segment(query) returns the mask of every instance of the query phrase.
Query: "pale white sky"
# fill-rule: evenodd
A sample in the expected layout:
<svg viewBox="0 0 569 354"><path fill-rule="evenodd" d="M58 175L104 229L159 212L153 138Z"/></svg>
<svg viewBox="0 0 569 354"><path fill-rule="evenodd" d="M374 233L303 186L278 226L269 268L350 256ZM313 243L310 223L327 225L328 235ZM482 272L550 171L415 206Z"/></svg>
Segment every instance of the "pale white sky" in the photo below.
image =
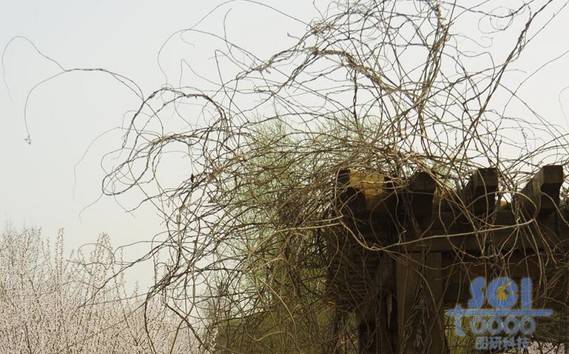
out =
<svg viewBox="0 0 569 354"><path fill-rule="evenodd" d="M17 227L25 225L43 227L45 234L54 235L59 227L65 228L67 246L73 247L95 239L100 232L109 232L115 245L150 239L160 228L159 220L151 208L144 208L133 215L127 215L114 199L103 198L91 205L99 197L103 172L100 163L102 155L120 147L120 132L109 133L98 140L87 150L93 140L105 131L121 125L124 113L136 107L139 101L132 93L105 75L77 73L58 78L42 86L31 96L28 113L32 145L23 142L26 135L23 116L26 94L34 84L57 72L57 66L40 57L26 41L16 40L10 44L4 58L6 82L10 90L10 96L4 84L0 88L0 221L13 223ZM112 0L84 1L66 0L44 1L36 0L12 1L0 0L0 46L4 46L15 36L26 36L43 52L66 67L102 67L122 74L134 80L148 94L165 82L157 63L157 51L170 34L194 24L222 1L120 1ZM236 1L221 7L198 28L222 34L224 15L232 39L263 57L292 43L286 32L302 33L304 26L260 5ZM170 80L177 81L179 76L179 62L183 58L205 75L215 75L212 57L214 48L222 46L203 36L184 35L189 44L182 43L177 36L169 42L160 58ZM316 15L311 1L264 1L266 4L307 20ZM132 206L134 201L121 199L125 205Z"/></svg>
<svg viewBox="0 0 569 354"><path fill-rule="evenodd" d="M95 141L87 152L91 142L104 132L121 125L124 113L136 107L139 101L132 93L105 75L78 73L60 77L42 86L31 97L28 109L28 120L32 141L30 146L23 141L26 136L23 113L27 93L33 85L58 71L56 66L38 55L26 41L16 40L11 43L4 56L5 78L10 94L2 82L0 91L0 222L11 222L16 226L41 226L47 235L54 235L58 228L65 227L67 247L73 247L94 240L100 232L109 232L115 246L149 239L162 228L151 207L142 209L133 215L127 215L115 200L105 197L99 200L103 171L100 165L102 155L120 147L120 133L110 133ZM72 0L0 0L0 46L4 46L15 36L26 36L42 51L66 67L102 67L122 74L134 80L147 94L164 83L164 77L157 64L157 51L170 34L193 25L222 1ZM223 6L199 26L202 30L223 33L223 19L227 13L226 24L230 39L264 58L294 42L286 33L301 34L306 26L262 6L236 0ZM569 91L563 91L569 84L569 55L546 67L527 82L519 92L541 115L567 129L569 124L562 110L569 111ZM171 81L178 81L180 60L184 59L205 76L214 75L213 50L223 45L205 37L187 35L185 44L175 36L164 49L160 60ZM512 75L512 81L520 80L544 63L569 50L569 17L566 11L555 18L540 39L532 43L516 67L526 72ZM317 15L311 0L258 0L306 21ZM497 41L490 44L498 51L506 49ZM126 206L133 206L134 200L120 199Z"/></svg>

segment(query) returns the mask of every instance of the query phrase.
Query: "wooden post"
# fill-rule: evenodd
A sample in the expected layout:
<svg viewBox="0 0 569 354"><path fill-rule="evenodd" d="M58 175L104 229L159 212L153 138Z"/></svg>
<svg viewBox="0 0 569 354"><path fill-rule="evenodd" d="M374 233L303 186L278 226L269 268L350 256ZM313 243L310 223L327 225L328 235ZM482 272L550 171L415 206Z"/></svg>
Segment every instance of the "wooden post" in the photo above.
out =
<svg viewBox="0 0 569 354"><path fill-rule="evenodd" d="M546 216L554 212L559 207L559 202L560 188L564 180L563 171L563 167L558 165L548 165L541 168L530 180L520 193L523 195L518 195L516 199L524 212L531 217Z"/></svg>
<svg viewBox="0 0 569 354"><path fill-rule="evenodd" d="M396 272L397 283L396 288L398 335L398 347L397 352L403 354L441 354L448 353L444 330L444 319L442 306L443 296L443 287L441 271L441 253L433 252L425 255L420 253L413 253L405 255L397 261Z"/></svg>

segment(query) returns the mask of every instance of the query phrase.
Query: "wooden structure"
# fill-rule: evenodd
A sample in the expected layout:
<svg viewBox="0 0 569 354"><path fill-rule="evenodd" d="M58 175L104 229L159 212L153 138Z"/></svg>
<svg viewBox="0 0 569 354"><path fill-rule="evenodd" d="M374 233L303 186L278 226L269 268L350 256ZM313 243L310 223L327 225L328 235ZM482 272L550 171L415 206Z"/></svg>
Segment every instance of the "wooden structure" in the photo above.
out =
<svg viewBox="0 0 569 354"><path fill-rule="evenodd" d="M443 310L468 302L470 280L478 276L494 277L507 275L513 279L531 277L534 281L534 305L563 311L568 298L567 266L569 243L568 213L560 199L560 189L564 179L562 166L549 165L542 168L508 203L498 200L499 170L484 167L473 172L464 188L443 195L437 181L427 172L418 172L407 179L394 179L379 173L342 170L338 173L336 206L345 226L327 239L331 265L327 286L339 312L357 314L359 353L449 353Z"/></svg>

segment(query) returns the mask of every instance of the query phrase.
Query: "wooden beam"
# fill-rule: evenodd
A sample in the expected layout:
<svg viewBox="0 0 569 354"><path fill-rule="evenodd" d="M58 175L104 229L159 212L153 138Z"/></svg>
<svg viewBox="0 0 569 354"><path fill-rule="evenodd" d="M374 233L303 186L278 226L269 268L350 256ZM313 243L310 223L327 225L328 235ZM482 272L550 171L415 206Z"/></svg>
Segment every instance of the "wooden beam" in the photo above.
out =
<svg viewBox="0 0 569 354"><path fill-rule="evenodd" d="M560 189L564 179L563 171L563 167L559 165L548 165L542 167L531 179L516 198L517 202L525 213L530 217L543 217L551 214L559 207L559 199Z"/></svg>
<svg viewBox="0 0 569 354"><path fill-rule="evenodd" d="M473 213L478 216L487 215L494 210L496 203L496 192L498 188L498 172L496 168L479 168L471 174L468 184L458 193L463 202L469 209Z"/></svg>
<svg viewBox="0 0 569 354"><path fill-rule="evenodd" d="M343 169L338 172L337 181L340 187L346 189L350 189L354 192L360 194L363 198L364 203L367 210L371 210L379 199L380 200L385 193L385 177L382 173L374 171L359 171L347 169Z"/></svg>
<svg viewBox="0 0 569 354"><path fill-rule="evenodd" d="M569 250L569 225L562 223L556 226L555 219L539 226L529 223L517 225L508 210L502 210L497 212L495 224L487 224L484 228L476 228L466 223L446 224L444 222L452 219L453 215L450 211L438 216L442 221L432 225L418 238L409 240L401 244L395 244L387 248L394 251L398 250L412 252L423 250L437 252L454 252L458 251L475 254L490 246L505 249L547 250L554 247Z"/></svg>
<svg viewBox="0 0 569 354"><path fill-rule="evenodd" d="M566 307L569 281L568 272L563 262L558 265L553 264L546 254L529 254L517 251L508 255L507 263L499 257L488 258L484 261L464 261L460 263L453 254L443 254L441 275L446 282L443 298L443 307L452 308L457 304L466 305L471 296L469 289L471 280L480 276L491 278L497 276L507 276L519 282L521 278L528 277L532 278L534 282L533 296L535 308L551 308L558 311ZM547 288L540 287L540 280L546 280Z"/></svg>
<svg viewBox="0 0 569 354"><path fill-rule="evenodd" d="M409 197L409 201L414 216L419 219L428 218L432 217L433 202L433 198L436 187L436 183L432 175L426 172L417 172L411 176L409 183L405 191Z"/></svg>
<svg viewBox="0 0 569 354"><path fill-rule="evenodd" d="M364 195L351 183L351 176L352 172L348 169L342 169L338 171L336 178L337 193L336 198L336 207L338 212L342 215L356 219L363 217L366 212Z"/></svg>

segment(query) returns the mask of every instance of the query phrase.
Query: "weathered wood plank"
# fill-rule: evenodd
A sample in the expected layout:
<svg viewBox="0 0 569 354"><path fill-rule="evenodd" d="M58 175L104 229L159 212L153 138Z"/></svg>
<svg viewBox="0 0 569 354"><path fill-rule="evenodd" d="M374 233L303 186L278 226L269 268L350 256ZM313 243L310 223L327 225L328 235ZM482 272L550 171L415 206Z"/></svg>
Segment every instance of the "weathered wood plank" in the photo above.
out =
<svg viewBox="0 0 569 354"><path fill-rule="evenodd" d="M476 215L486 215L494 210L496 203L496 192L498 188L498 172L496 168L480 168L473 172L466 187L458 193L462 201L467 208Z"/></svg>
<svg viewBox="0 0 569 354"><path fill-rule="evenodd" d="M345 191L350 189L350 192L359 194L362 198L361 200L364 202L366 211L372 210L380 199L386 195L386 178L382 173L374 171L359 171L347 169L343 169L338 172L337 179L338 186Z"/></svg>
<svg viewBox="0 0 569 354"><path fill-rule="evenodd" d="M409 183L405 191L409 197L409 202L411 206L411 210L414 217L421 219L433 216L432 215L433 205L433 198L436 187L436 182L431 174L424 172L417 172L411 176Z"/></svg>
<svg viewBox="0 0 569 354"><path fill-rule="evenodd" d="M518 251L508 255L507 261L490 258L485 261L466 260L462 263L458 263L456 258L449 253L442 256L442 276L446 281L443 303L446 308L452 308L457 304L466 305L470 297L469 287L471 280L478 276L482 276L490 279L496 276L507 276L519 282L520 278L529 277L534 281L533 297L535 308L550 308L557 311L567 307L566 303L568 292L569 270L553 263L551 257L546 254L530 254ZM543 284L548 284L544 289Z"/></svg>
<svg viewBox="0 0 569 354"><path fill-rule="evenodd" d="M423 353L432 354L440 354L449 353L445 337L442 307L443 291L441 253L422 254L417 252L399 257L396 263L396 290L398 337L398 353L407 354Z"/></svg>
<svg viewBox="0 0 569 354"><path fill-rule="evenodd" d="M522 190L519 195L516 195L516 200L524 212L531 217L541 217L546 216L554 212L559 207L559 199L560 189L564 179L563 171L563 167L559 165L548 165L542 167L530 180Z"/></svg>

